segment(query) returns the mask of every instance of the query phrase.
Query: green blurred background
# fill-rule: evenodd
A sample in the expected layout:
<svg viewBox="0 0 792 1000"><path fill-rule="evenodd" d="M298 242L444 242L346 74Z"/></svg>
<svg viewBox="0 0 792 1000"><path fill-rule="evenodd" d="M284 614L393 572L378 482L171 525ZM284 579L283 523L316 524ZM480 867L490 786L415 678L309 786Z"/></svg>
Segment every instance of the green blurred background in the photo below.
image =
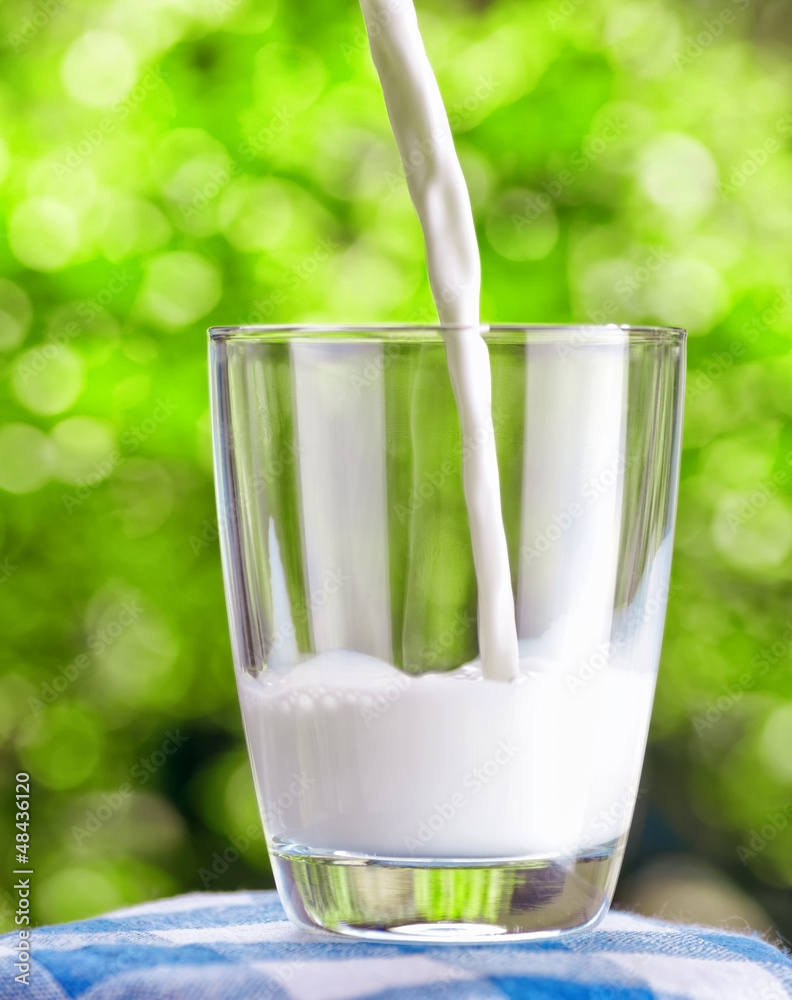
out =
<svg viewBox="0 0 792 1000"><path fill-rule="evenodd" d="M271 886L241 734L224 609L211 473L204 331L211 322L432 320L420 232L408 199L356 4L348 0L137 0L7 0L0 8L0 340L2 387L0 426L0 783L3 856L2 928L10 927L14 775L31 774L35 920L60 922L181 890ZM651 739L620 899L645 911L792 932L792 244L792 12L783 1L503 0L464 3L423 0L420 17L469 180L484 263L483 319L490 321L639 321L684 325L690 329L685 447L672 595Z"/></svg>

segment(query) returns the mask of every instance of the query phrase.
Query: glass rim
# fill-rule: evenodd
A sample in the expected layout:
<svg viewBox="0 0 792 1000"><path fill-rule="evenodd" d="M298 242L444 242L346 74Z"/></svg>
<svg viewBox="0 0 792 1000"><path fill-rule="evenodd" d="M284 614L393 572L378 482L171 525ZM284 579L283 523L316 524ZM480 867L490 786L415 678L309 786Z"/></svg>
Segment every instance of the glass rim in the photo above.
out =
<svg viewBox="0 0 792 1000"><path fill-rule="evenodd" d="M368 324L260 324L215 326L208 329L210 342L240 341L245 342L288 342L299 339L325 339L329 342L342 339L402 342L429 342L442 341L445 331L477 330L487 340L512 339L516 333L528 340L549 342L569 340L576 334L583 334L582 344L621 344L633 342L684 342L688 332L684 328L623 324L531 324L509 323L480 324L476 326L458 326L435 324L372 323Z"/></svg>

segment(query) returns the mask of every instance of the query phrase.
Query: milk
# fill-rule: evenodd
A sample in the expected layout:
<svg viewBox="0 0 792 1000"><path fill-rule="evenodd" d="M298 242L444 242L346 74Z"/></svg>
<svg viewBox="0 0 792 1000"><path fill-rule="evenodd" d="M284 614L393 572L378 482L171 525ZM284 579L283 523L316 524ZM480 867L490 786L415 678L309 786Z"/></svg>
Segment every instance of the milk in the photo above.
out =
<svg viewBox="0 0 792 1000"><path fill-rule="evenodd" d="M502 520L498 468L491 414L491 382L488 350L479 332L480 262L469 195L455 149L445 108L421 37L412 0L361 0L375 66L379 75L390 121L406 172L408 187L424 232L430 283L442 325L466 327L444 333L450 377L458 407L465 446L463 477L478 588L478 627L483 676L508 681L517 675L518 645L506 538Z"/></svg>
<svg viewBox="0 0 792 1000"><path fill-rule="evenodd" d="M288 671L266 671L257 678L243 676L239 691L262 810L274 850L286 853L355 854L371 857L484 859L574 856L616 842L629 824L653 693L653 672L635 672L616 658L581 682L572 663L562 667L531 655L521 657L518 678L510 685L484 679L478 661L451 673L410 677L376 658L338 649L316 657Z"/></svg>

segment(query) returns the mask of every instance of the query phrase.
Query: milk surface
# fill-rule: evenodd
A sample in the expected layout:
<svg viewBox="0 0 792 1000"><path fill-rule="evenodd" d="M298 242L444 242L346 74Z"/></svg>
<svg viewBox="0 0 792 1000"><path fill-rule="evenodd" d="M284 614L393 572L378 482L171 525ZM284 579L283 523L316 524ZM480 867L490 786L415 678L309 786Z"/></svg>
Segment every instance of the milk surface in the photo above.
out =
<svg viewBox="0 0 792 1000"><path fill-rule="evenodd" d="M262 810L275 849L402 858L517 858L573 855L614 842L629 825L651 707L654 671L635 671L617 657L582 675L574 662L564 668L531 652L542 650L536 643L523 643L518 678L509 685L485 679L478 661L450 673L411 677L375 658L343 650L322 654L289 670L270 670L240 679L241 707Z"/></svg>

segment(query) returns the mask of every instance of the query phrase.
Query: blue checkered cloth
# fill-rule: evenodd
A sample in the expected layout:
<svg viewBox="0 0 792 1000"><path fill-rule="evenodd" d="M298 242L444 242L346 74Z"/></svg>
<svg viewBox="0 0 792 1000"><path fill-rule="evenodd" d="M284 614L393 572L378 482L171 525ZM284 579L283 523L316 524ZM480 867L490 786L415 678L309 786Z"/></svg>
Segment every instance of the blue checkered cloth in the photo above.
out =
<svg viewBox="0 0 792 1000"><path fill-rule="evenodd" d="M304 933L288 923L275 892L193 893L119 911L85 921L36 929L31 935L30 986L15 983L18 934L0 937L0 997L36 1000L319 1000L607 1000L790 1000L792 996L792 959L760 938L658 921L614 911L592 932L543 943L491 944L467 947L444 945L370 944Z"/></svg>

